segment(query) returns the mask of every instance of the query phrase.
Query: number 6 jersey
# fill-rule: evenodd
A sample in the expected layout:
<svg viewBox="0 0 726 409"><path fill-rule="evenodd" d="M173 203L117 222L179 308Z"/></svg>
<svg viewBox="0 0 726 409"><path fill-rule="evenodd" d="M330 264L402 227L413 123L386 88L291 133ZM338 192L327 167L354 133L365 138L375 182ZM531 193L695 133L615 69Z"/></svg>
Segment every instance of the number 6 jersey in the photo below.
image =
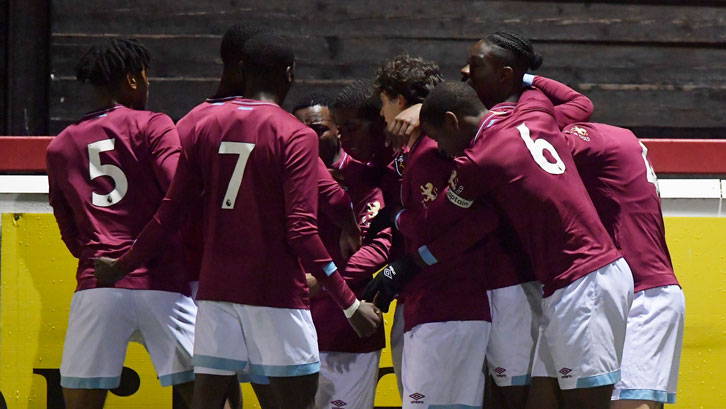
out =
<svg viewBox="0 0 726 409"><path fill-rule="evenodd" d="M155 213L174 175L180 151L180 141L172 120L164 114L129 109L121 105L87 114L55 137L48 147L46 156L49 185L49 201L53 209L64 242L72 254L79 259L77 274L77 291L98 287L93 272L93 258L101 256L118 257L130 248L135 238ZM188 285L183 263L179 235L170 235L165 244L165 251L151 261L136 269L113 286L117 288L162 290L189 294Z"/></svg>

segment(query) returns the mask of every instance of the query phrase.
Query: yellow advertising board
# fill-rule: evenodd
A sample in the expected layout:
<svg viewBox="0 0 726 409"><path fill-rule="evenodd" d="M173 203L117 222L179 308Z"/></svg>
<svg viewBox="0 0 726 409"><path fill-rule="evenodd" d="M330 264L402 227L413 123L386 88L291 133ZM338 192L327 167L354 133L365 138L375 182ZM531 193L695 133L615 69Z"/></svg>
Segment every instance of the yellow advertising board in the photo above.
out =
<svg viewBox="0 0 726 409"><path fill-rule="evenodd" d="M62 407L59 380L59 369L71 297L74 289L76 261L64 247L52 214L3 214L0 263L0 409L57 409ZM726 408L726 388L722 387L726 372L726 218L666 218L669 245L678 276L686 295L687 313L683 355L676 408ZM171 388L160 387L149 358L141 345L132 343L127 353L121 387L109 394L106 408L180 408L173 401ZM391 366L390 354L385 349L381 359L381 374L375 403L377 407L397 407L401 404ZM245 408L259 407L248 385L243 385ZM390 330L392 315L387 315L386 324Z"/></svg>

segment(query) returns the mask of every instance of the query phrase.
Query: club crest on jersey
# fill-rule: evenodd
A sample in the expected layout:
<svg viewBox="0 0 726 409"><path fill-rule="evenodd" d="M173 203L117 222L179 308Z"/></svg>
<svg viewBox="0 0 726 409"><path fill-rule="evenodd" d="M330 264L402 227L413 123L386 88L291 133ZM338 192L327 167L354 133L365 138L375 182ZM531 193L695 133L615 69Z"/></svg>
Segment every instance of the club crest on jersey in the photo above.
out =
<svg viewBox="0 0 726 409"><path fill-rule="evenodd" d="M384 276L385 276L390 279L393 280L396 274L395 270L390 266L386 266L383 271Z"/></svg>
<svg viewBox="0 0 726 409"><path fill-rule="evenodd" d="M380 210L381 206L379 201L374 201L366 204L367 208L366 213L362 218L362 223L368 225L371 220L376 217Z"/></svg>
<svg viewBox="0 0 726 409"><path fill-rule="evenodd" d="M406 156L405 153L401 153L401 154L397 156L394 160L394 165L397 172L399 176L403 176L403 174L405 171L406 165L405 160Z"/></svg>
<svg viewBox="0 0 726 409"><path fill-rule="evenodd" d="M463 190L463 186L458 186L459 180L456 169L455 171L454 169L451 174L448 182L450 191L454 191L455 193L460 194Z"/></svg>
<svg viewBox="0 0 726 409"><path fill-rule="evenodd" d="M586 142L588 142L591 140L586 129L582 128L578 126L574 126L571 128L564 132L575 135L576 135Z"/></svg>
<svg viewBox="0 0 726 409"><path fill-rule="evenodd" d="M424 185L420 186L422 197L423 195L422 205L423 203L425 208L427 202L431 202L435 200L438 194L438 190L430 181Z"/></svg>

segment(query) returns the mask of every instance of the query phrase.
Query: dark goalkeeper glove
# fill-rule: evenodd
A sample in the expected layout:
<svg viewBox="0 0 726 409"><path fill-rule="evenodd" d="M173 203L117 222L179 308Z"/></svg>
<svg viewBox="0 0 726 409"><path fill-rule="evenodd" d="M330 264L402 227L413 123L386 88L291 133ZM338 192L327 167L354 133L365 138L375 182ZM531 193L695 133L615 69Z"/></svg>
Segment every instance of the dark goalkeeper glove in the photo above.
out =
<svg viewBox="0 0 726 409"><path fill-rule="evenodd" d="M398 259L383 267L373 279L367 284L363 297L367 301L374 302L375 306L384 312L388 312L390 304L397 295L414 276L419 272L421 268L417 266L412 257L406 255Z"/></svg>
<svg viewBox="0 0 726 409"><path fill-rule="evenodd" d="M387 228L391 227L395 227L395 217L399 210L401 210L400 207L394 206L387 206L379 210L378 214L371 220L367 231L363 241L364 244L369 244L373 242L378 233Z"/></svg>

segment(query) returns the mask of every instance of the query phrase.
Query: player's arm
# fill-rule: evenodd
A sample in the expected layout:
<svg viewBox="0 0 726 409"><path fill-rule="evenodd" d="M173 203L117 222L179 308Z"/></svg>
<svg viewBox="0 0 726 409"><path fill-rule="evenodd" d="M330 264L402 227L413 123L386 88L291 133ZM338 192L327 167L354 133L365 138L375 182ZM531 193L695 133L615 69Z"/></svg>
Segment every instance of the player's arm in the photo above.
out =
<svg viewBox="0 0 726 409"><path fill-rule="evenodd" d="M559 128L561 129L570 124L577 122L588 122L594 110L594 106L590 99L564 84L548 78L540 76L534 76L530 74L525 74L523 82L527 85L532 85L541 90L552 102L555 107L555 115Z"/></svg>
<svg viewBox="0 0 726 409"><path fill-rule="evenodd" d="M58 178L56 174L55 166L52 162L50 151L47 158L47 167L49 187L49 204L53 207L53 212L60 230L61 238L70 252L74 257L79 258L83 246L79 238L79 231L76 225L72 209L57 182Z"/></svg>
<svg viewBox="0 0 726 409"><path fill-rule="evenodd" d="M361 303L347 285L326 250L318 233L316 215L317 211L318 183L317 167L314 161L318 160L318 145L317 136L310 129L301 129L291 136L289 142L285 147L283 165L283 189L286 221L287 241L302 263L305 270L313 275L343 311L358 334L364 336L372 334L380 321L369 304Z"/></svg>
<svg viewBox="0 0 726 409"><path fill-rule="evenodd" d="M130 250L117 260L102 257L95 260L95 274L100 281L107 282L114 282L119 280L127 274L143 265L164 248L158 244L166 242L168 237L178 234L179 229L188 211L189 206L194 202L186 199L190 197L196 197L202 194L202 190L199 173L195 166L195 162L190 158L190 153L183 149L174 178L156 213L140 233Z"/></svg>
<svg viewBox="0 0 726 409"><path fill-rule="evenodd" d="M152 160L151 162L156 178L160 185L163 191L167 191L175 174L181 150L180 139L177 129L172 120L167 115L159 113L152 116L147 124L146 133Z"/></svg>
<svg viewBox="0 0 726 409"><path fill-rule="evenodd" d="M330 173L320 158L317 162L318 176L318 205L319 211L327 216L341 231L340 240L339 244L343 258L347 258L361 247L361 231L356 221L356 217L353 210L353 205L348 194L343 189Z"/></svg>

